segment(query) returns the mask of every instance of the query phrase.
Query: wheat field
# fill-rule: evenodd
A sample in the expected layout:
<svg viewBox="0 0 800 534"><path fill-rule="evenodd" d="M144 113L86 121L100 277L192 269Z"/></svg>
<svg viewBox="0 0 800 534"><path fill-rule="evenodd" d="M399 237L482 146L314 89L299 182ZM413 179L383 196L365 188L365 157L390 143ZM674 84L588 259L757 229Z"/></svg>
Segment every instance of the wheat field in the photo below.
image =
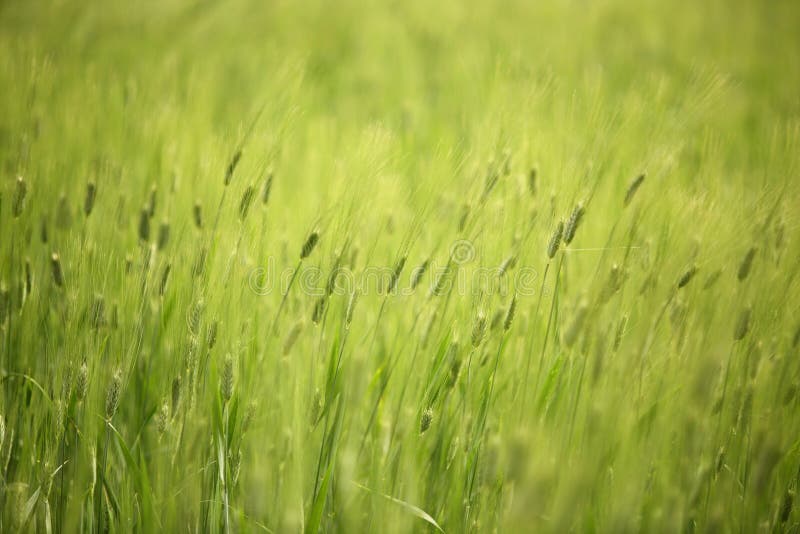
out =
<svg viewBox="0 0 800 534"><path fill-rule="evenodd" d="M0 532L498 532L799 532L800 516L794 505L800 479L800 177L800 5L793 1L511 0L502 2L166 0L159 2L5 0L0 9Z"/></svg>

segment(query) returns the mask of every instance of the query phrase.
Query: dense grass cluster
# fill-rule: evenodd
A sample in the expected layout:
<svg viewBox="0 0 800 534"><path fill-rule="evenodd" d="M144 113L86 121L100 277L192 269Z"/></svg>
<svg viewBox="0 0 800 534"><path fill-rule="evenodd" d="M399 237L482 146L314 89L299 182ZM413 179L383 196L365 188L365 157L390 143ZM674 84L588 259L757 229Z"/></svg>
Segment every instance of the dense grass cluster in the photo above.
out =
<svg viewBox="0 0 800 534"><path fill-rule="evenodd" d="M0 532L260 532L594 532L797 531L800 516L794 502L800 479L800 242L797 238L800 148L800 10L795 2L549 2L269 2L48 2L33 0L0 4Z"/></svg>

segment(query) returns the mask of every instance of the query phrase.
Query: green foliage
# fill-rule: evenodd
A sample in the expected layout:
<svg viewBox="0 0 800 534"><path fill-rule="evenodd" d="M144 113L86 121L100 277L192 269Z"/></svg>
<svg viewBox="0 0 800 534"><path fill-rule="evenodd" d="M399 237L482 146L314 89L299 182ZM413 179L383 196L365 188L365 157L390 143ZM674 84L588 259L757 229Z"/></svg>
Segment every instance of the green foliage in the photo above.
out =
<svg viewBox="0 0 800 534"><path fill-rule="evenodd" d="M796 531L800 456L799 202L800 198L800 39L798 2L523 1L493 2L284 2L167 0L156 3L9 0L0 9L0 532L469 532Z"/></svg>

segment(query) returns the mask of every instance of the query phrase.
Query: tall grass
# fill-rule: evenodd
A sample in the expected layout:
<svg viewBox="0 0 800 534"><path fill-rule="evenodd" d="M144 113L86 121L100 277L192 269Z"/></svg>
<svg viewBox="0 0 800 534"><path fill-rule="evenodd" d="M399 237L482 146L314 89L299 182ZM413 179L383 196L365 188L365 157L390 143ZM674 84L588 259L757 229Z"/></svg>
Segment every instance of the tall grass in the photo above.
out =
<svg viewBox="0 0 800 534"><path fill-rule="evenodd" d="M798 527L800 361L798 201L800 197L800 38L795 26L800 10L794 2L609 2L399 3L257 3L241 0L211 6L176 0L156 4L14 2L0 6L0 532L344 532L795 531Z"/></svg>

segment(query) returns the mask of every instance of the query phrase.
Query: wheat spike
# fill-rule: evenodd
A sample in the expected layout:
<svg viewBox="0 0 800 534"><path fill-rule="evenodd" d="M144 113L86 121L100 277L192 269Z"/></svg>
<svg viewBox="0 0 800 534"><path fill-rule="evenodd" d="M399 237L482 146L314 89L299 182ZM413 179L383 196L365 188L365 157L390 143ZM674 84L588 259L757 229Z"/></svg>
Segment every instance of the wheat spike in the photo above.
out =
<svg viewBox="0 0 800 534"><path fill-rule="evenodd" d="M487 324L487 320L484 314L482 312L477 315L473 328L471 337L471 341L473 348L478 348L481 344L485 336Z"/></svg>
<svg viewBox="0 0 800 534"><path fill-rule="evenodd" d="M583 217L585 210L582 203L579 203L573 210L564 229L563 240L565 245L569 245L573 240L578 227Z"/></svg>
<svg viewBox="0 0 800 534"><path fill-rule="evenodd" d="M155 184L151 188L146 207L148 217L151 218L154 216L156 210L157 204L157 188Z"/></svg>
<svg viewBox="0 0 800 534"><path fill-rule="evenodd" d="M411 287L412 291L415 290L425 273L427 269L429 264L429 260L425 260L412 272Z"/></svg>
<svg viewBox="0 0 800 534"><path fill-rule="evenodd" d="M682 288L686 286L693 278L697 272L697 267L693 265L686 270L681 276L678 280L677 284L677 288Z"/></svg>
<svg viewBox="0 0 800 534"><path fill-rule="evenodd" d="M749 330L750 326L751 308L747 307L741 311L736 323L733 337L735 341L739 341L743 339L747 334Z"/></svg>
<svg viewBox="0 0 800 534"><path fill-rule="evenodd" d="M626 192L624 200L624 206L628 206L632 200L645 179L645 175L644 173L637 176L630 184Z"/></svg>
<svg viewBox="0 0 800 534"><path fill-rule="evenodd" d="M267 175L264 185L262 195L262 204L267 205L269 201L271 195L271 191L273 182L273 173L271 170Z"/></svg>
<svg viewBox="0 0 800 534"><path fill-rule="evenodd" d="M64 283L64 277L60 257L56 252L51 255L51 268L54 284L59 287L63 287Z"/></svg>
<svg viewBox="0 0 800 534"><path fill-rule="evenodd" d="M506 332L510 329L514 319L516 311L517 301L516 294L512 299L507 312L504 323L504 331Z"/></svg>
<svg viewBox="0 0 800 534"><path fill-rule="evenodd" d="M235 170L239 163L243 153L242 149L238 149L234 154L231 159L226 169L224 181L224 185L227 187L231 182Z"/></svg>
<svg viewBox="0 0 800 534"><path fill-rule="evenodd" d="M203 224L202 209L202 205L198 199L193 206L193 217L194 223L197 229L202 229Z"/></svg>
<svg viewBox="0 0 800 534"><path fill-rule="evenodd" d="M24 208L24 204L28 189L26 183L22 177L18 176L15 183L15 187L12 199L12 215L14 219L19 218Z"/></svg>
<svg viewBox="0 0 800 534"><path fill-rule="evenodd" d="M387 289L387 294L392 293L395 289L398 282L401 274L406 262L406 256L402 256L398 261L393 272L389 283Z"/></svg>
<svg viewBox="0 0 800 534"><path fill-rule="evenodd" d="M239 216L241 221L245 220L249 211L253 199L255 195L255 188L251 185L246 188L242 196L239 207Z"/></svg>
<svg viewBox="0 0 800 534"><path fill-rule="evenodd" d="M227 354L224 360L220 378L220 392L224 403L227 403L232 398L234 385L234 372L233 365L234 367L233 357L229 354Z"/></svg>
<svg viewBox="0 0 800 534"><path fill-rule="evenodd" d="M740 282L744 281L748 276L751 270L752 265L757 251L757 247L751 247L746 254L741 262L737 273L737 277Z"/></svg>
<svg viewBox="0 0 800 534"><path fill-rule="evenodd" d="M122 384L121 371L117 370L114 374L106 392L105 411L106 419L111 420L116 413L118 409L121 392Z"/></svg>
<svg viewBox="0 0 800 534"><path fill-rule="evenodd" d="M313 231L307 238L302 247L300 255L300 259L305 259L312 253L318 242L320 237L319 233L317 231Z"/></svg>
<svg viewBox="0 0 800 534"><path fill-rule="evenodd" d="M157 239L157 250L163 250L166 246L170 237L170 226L169 222L165 220L160 224Z"/></svg>
<svg viewBox="0 0 800 534"><path fill-rule="evenodd" d="M84 202L84 212L87 218L90 216L93 210L95 202L96 196L96 185L93 181L89 181L87 184L86 194Z"/></svg>
<svg viewBox="0 0 800 534"><path fill-rule="evenodd" d="M564 225L563 221L559 221L552 235L548 245L547 252L548 258L551 259L554 257L560 246L561 241L564 230Z"/></svg>
<svg viewBox="0 0 800 534"><path fill-rule="evenodd" d="M141 242L145 243L149 241L150 235L150 218L148 206L144 206L141 211L140 214L138 229L138 236Z"/></svg>
<svg viewBox="0 0 800 534"><path fill-rule="evenodd" d="M78 401L82 401L87 395L89 384L89 370L86 362L84 361L79 368L77 374L75 385L75 393Z"/></svg>
<svg viewBox="0 0 800 534"><path fill-rule="evenodd" d="M433 412L431 408L426 408L423 412L420 420L420 424L419 433L424 434L430 427L432 423L433 419Z"/></svg>

